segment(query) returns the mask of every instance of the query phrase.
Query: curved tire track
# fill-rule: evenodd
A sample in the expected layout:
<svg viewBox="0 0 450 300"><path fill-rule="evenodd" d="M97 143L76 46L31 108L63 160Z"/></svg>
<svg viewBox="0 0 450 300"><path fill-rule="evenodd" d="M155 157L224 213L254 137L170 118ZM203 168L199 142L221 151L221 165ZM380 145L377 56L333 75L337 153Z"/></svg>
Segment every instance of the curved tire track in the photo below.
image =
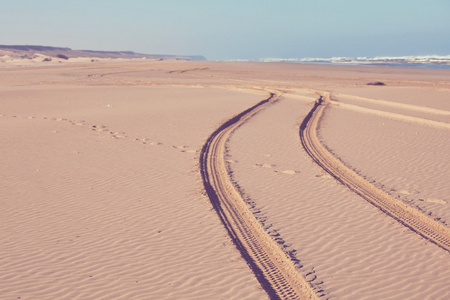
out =
<svg viewBox="0 0 450 300"><path fill-rule="evenodd" d="M278 97L272 92L270 97L232 118L219 127L207 140L200 153L200 166L202 179L207 193L213 206L233 241L265 290L271 299L318 299L311 287L296 269L293 263L287 255L267 233L249 209L231 181L225 162L226 143L231 133L270 103L276 102Z"/></svg>
<svg viewBox="0 0 450 300"><path fill-rule="evenodd" d="M306 117L300 127L300 137L302 145L311 158L322 168L337 180L391 217L421 236L434 243L445 250L450 252L450 230L447 226L424 214L419 210L404 203L402 201L392 197L365 180L352 170L347 167L338 159L331 154L320 142L317 136L317 128L323 112L330 100L330 96L328 93L319 98L312 109Z"/></svg>

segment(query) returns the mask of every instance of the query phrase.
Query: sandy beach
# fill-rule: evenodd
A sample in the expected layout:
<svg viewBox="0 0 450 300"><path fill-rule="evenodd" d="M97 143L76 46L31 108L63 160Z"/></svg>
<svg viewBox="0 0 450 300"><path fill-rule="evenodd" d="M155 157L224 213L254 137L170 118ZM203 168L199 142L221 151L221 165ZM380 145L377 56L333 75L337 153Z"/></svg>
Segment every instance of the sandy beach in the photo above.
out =
<svg viewBox="0 0 450 300"><path fill-rule="evenodd" d="M450 299L450 184L450 70L360 66L343 66L278 63L226 62L141 59L99 59L81 58L62 62L18 61L0 63L0 155L1 173L0 299L409 299ZM315 158L301 140L302 124L312 130L309 137L323 158ZM312 125L306 123L316 106L323 110ZM334 171L320 165L334 160L343 164ZM340 174L350 174L355 183L345 181ZM366 85L380 81L385 85Z"/></svg>

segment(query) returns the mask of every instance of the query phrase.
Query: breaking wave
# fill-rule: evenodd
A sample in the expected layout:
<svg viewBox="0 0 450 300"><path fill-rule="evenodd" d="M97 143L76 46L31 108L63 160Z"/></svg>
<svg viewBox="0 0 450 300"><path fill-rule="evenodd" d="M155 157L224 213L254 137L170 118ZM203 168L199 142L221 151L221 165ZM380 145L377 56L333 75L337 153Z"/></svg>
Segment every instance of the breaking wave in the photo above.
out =
<svg viewBox="0 0 450 300"><path fill-rule="evenodd" d="M378 65L401 66L421 67L428 68L437 68L450 69L450 55L445 56L431 55L425 56L408 56L386 57L342 57L320 58L263 58L259 59L237 60L241 61L270 62L308 63L331 64L367 65Z"/></svg>

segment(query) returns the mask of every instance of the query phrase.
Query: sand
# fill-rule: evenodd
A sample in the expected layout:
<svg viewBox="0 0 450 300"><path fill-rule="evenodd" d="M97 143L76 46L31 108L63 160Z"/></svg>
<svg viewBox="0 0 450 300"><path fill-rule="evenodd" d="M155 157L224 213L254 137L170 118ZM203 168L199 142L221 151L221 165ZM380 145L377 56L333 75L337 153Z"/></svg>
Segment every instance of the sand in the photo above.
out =
<svg viewBox="0 0 450 300"><path fill-rule="evenodd" d="M225 142L227 176L237 186L251 214L282 249L291 256L295 269L320 299L449 299L450 257L448 251L432 243L393 219L341 184L315 164L300 144L299 127L320 94L329 93L331 102L320 121L318 136L322 144L347 166L376 187L448 227L450 223L449 153L450 149L450 71L375 67L308 65L275 63L195 62L168 60L103 60L95 62L80 61L46 64L18 62L0 64L0 134L1 192L0 295L5 299L264 299L275 296L264 289L228 234L205 191L200 172L200 151L210 135L227 120L276 93L280 98L240 125ZM387 86L366 86L371 81L384 81Z"/></svg>

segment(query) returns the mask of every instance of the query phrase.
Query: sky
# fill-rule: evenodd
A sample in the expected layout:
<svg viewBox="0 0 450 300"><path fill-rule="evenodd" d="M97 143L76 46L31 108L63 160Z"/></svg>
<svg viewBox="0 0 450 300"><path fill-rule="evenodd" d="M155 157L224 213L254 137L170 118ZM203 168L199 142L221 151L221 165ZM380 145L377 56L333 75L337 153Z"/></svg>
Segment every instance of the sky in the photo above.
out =
<svg viewBox="0 0 450 300"><path fill-rule="evenodd" d="M0 45L39 45L71 48L78 50L91 50L132 51L149 54L203 55L210 60L277 58L331 57L433 55L450 55L450 0L256 0L75 0L58 1L50 0L0 0Z"/></svg>

